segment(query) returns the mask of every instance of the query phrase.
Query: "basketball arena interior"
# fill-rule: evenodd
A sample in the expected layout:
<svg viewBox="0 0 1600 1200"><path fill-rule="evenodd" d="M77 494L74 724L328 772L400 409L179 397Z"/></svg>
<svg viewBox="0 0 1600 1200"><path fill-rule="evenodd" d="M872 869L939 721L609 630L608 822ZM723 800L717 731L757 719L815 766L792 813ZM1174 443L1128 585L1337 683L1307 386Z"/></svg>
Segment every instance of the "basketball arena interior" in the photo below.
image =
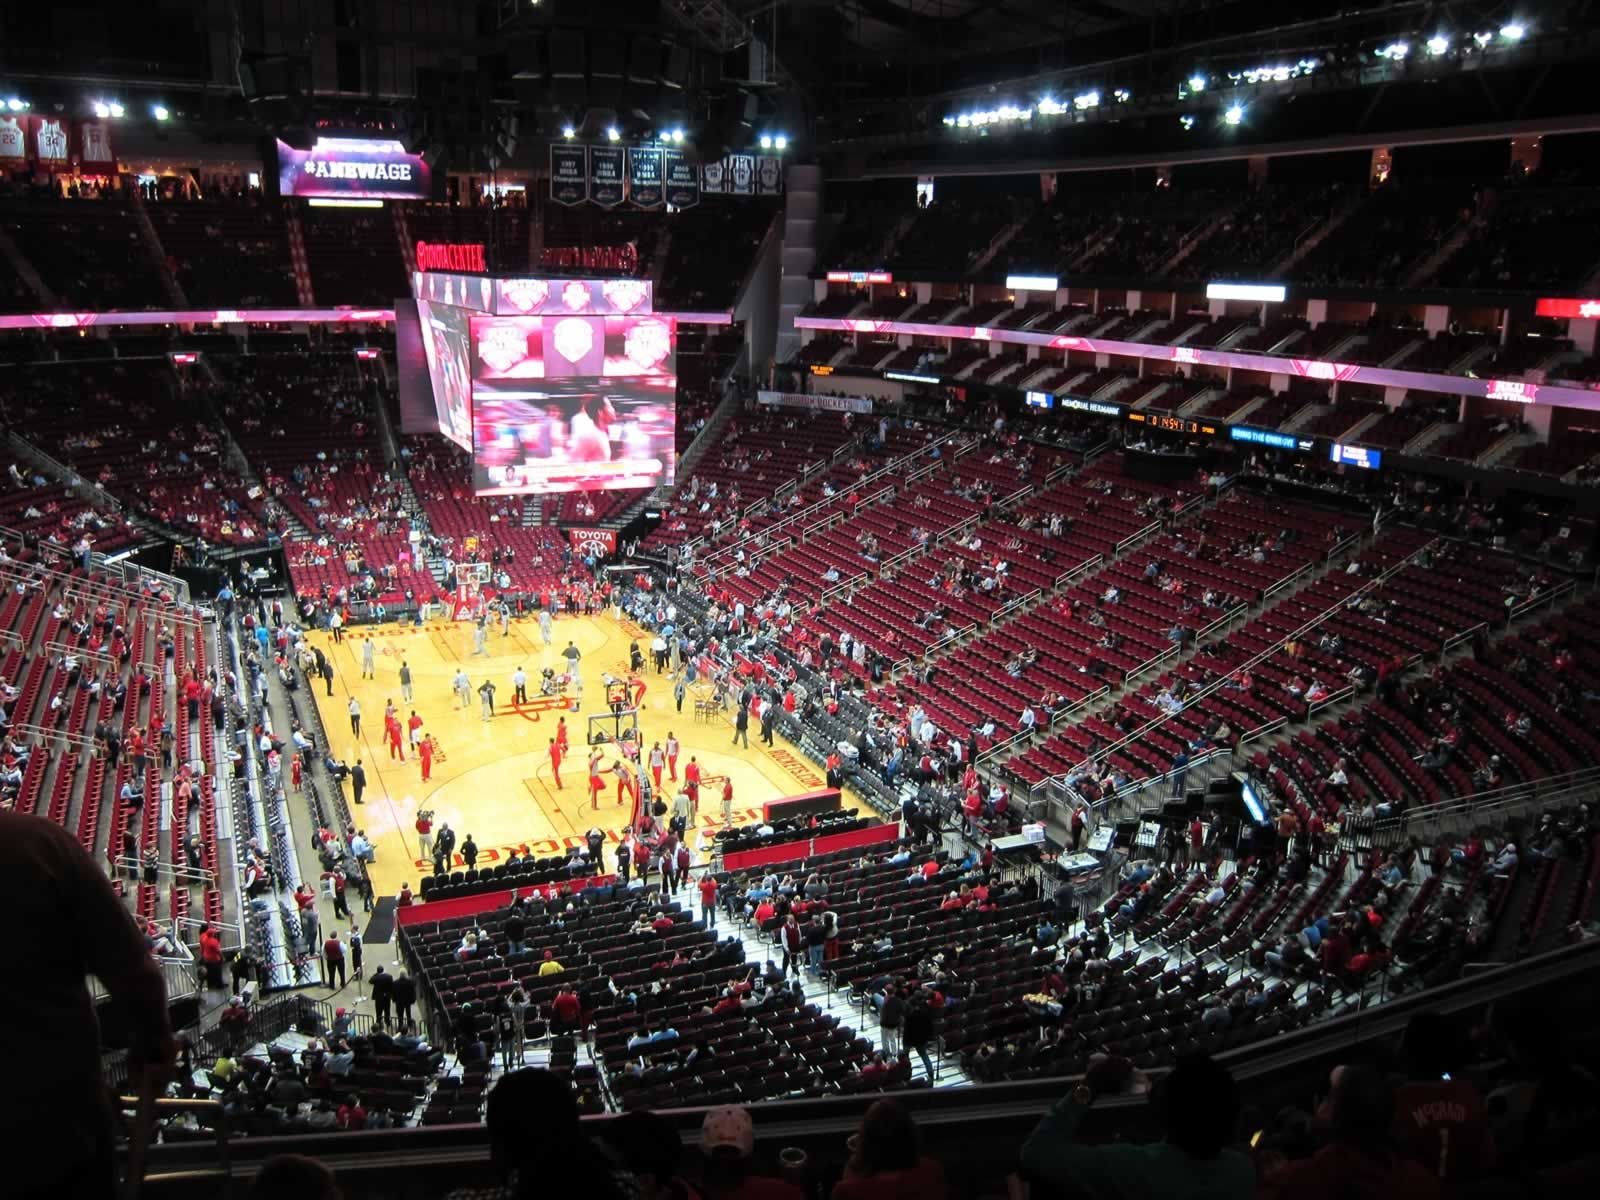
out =
<svg viewBox="0 0 1600 1200"><path fill-rule="evenodd" d="M797 1200L1551 1194L1600 1183L1600 542L1600 16L1587 3L1059 0L59 0L0 13L0 896L13 943L0 1000L8 1196L195 1197Z"/></svg>

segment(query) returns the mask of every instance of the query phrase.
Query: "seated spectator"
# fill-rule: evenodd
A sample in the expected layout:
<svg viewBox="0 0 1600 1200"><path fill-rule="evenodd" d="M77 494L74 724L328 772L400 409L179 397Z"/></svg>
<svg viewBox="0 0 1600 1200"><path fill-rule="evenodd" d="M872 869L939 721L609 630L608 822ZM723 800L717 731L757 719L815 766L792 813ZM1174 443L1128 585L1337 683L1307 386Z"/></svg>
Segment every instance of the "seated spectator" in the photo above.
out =
<svg viewBox="0 0 1600 1200"><path fill-rule="evenodd" d="M700 1146L702 1161L699 1190L704 1200L802 1200L802 1192L792 1184L782 1180L751 1175L749 1171L754 1148L753 1127L749 1111L739 1106L708 1110L703 1122Z"/></svg>
<svg viewBox="0 0 1600 1200"><path fill-rule="evenodd" d="M1429 1200L1442 1194L1435 1175L1399 1152L1393 1140L1394 1096L1391 1088L1375 1068L1366 1064L1341 1066L1333 1071L1325 1113L1332 1141L1309 1158L1289 1163L1265 1179L1260 1194L1263 1200L1324 1200L1351 1195Z"/></svg>
<svg viewBox="0 0 1600 1200"><path fill-rule="evenodd" d="M1151 1093L1151 1102L1163 1119L1166 1137L1159 1143L1083 1145L1075 1139L1081 1116L1105 1084L1094 1071L1044 1117L1023 1146L1022 1167L1029 1176L1060 1191L1101 1200L1126 1197L1204 1197L1210 1200L1243 1200L1255 1194L1255 1170L1248 1157L1227 1148L1238 1112L1237 1094L1230 1073L1207 1056L1182 1057L1162 1086Z"/></svg>
<svg viewBox="0 0 1600 1200"><path fill-rule="evenodd" d="M895 1101L886 1099L875 1102L864 1115L853 1152L845 1167L843 1176L832 1190L831 1200L883 1200L888 1196L919 1200L942 1200L946 1193L942 1167L938 1161L921 1155L916 1127L909 1114Z"/></svg>

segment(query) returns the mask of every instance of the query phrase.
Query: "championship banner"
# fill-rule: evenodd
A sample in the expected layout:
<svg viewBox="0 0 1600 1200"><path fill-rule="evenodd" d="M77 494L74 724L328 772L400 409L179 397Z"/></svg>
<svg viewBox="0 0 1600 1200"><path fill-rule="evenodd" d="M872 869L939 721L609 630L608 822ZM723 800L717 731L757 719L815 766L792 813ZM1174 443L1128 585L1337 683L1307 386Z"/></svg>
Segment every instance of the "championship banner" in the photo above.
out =
<svg viewBox="0 0 1600 1200"><path fill-rule="evenodd" d="M700 198L700 171L688 159L682 150L667 148L663 153L665 196L666 203L676 209L682 209L696 205Z"/></svg>
<svg viewBox="0 0 1600 1200"><path fill-rule="evenodd" d="M55 117L32 116L28 118L28 141L29 155L42 166L66 165L70 158L70 136L67 128L69 123L63 119Z"/></svg>
<svg viewBox="0 0 1600 1200"><path fill-rule="evenodd" d="M798 408L868 415L873 412L873 400L865 397L841 396L760 390L757 394L758 402L763 406Z"/></svg>
<svg viewBox="0 0 1600 1200"><path fill-rule="evenodd" d="M27 156L27 133L23 119L0 115L0 161L24 160Z"/></svg>
<svg viewBox="0 0 1600 1200"><path fill-rule="evenodd" d="M757 181L757 194L765 196L775 196L783 193L782 159L769 156L762 156L757 159L756 177Z"/></svg>
<svg viewBox="0 0 1600 1200"><path fill-rule="evenodd" d="M550 200L565 206L573 206L583 203L587 197L588 165L588 147L552 144L550 148Z"/></svg>
<svg viewBox="0 0 1600 1200"><path fill-rule="evenodd" d="M706 194L725 194L727 190L727 159L722 159L704 163L701 168L701 191Z"/></svg>
<svg viewBox="0 0 1600 1200"><path fill-rule="evenodd" d="M634 207L647 209L660 206L663 198L662 149L658 147L634 147L627 150L629 203Z"/></svg>
<svg viewBox="0 0 1600 1200"><path fill-rule="evenodd" d="M615 553L617 546L617 533L615 529L592 528L569 528L567 532L573 550L581 556L605 557Z"/></svg>
<svg viewBox="0 0 1600 1200"><path fill-rule="evenodd" d="M589 147L589 201L603 208L617 207L624 199L625 155L622 147Z"/></svg>
<svg viewBox="0 0 1600 1200"><path fill-rule="evenodd" d="M110 165L115 163L115 156L112 150L110 134L110 127L106 122L83 122L79 124L80 162L85 165Z"/></svg>
<svg viewBox="0 0 1600 1200"><path fill-rule="evenodd" d="M730 194L744 196L753 195L755 190L755 158L749 155L733 155L728 159L727 180L727 189Z"/></svg>

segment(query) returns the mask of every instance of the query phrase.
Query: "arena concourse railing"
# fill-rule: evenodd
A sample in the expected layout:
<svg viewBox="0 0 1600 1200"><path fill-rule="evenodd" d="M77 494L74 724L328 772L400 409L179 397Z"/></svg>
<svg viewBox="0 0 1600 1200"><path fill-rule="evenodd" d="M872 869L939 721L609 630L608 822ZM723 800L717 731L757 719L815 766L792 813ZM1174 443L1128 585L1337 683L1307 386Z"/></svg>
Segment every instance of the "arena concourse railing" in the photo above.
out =
<svg viewBox="0 0 1600 1200"><path fill-rule="evenodd" d="M484 1186L491 1182L487 1129L476 1124L241 1139L206 1127L147 1151L145 1194L169 1198L226 1197L228 1185L248 1182L266 1160L283 1153L309 1154L337 1172L344 1194L354 1200L382 1196L434 1197L463 1186ZM1591 939L1513 963L1484 965L1454 983L1392 997L1271 1039L1216 1054L1232 1071L1250 1110L1270 1113L1324 1090L1329 1070L1364 1047L1397 1036L1417 1013L1471 1014L1521 992L1567 986L1600 970L1600 939ZM928 1151L943 1160L952 1195L998 1194L1035 1119L1076 1085L1080 1076L1061 1077L953 1087L907 1089L891 1093L915 1118ZM815 1189L837 1175L849 1153L845 1139L858 1128L863 1113L882 1093L760 1102L753 1111L758 1159L785 1164L791 1177ZM1143 1096L1103 1097L1087 1115L1081 1134L1086 1141L1103 1142L1152 1136L1149 1106ZM703 1108L657 1109L691 1151L699 1143ZM583 1117L586 1128L597 1135L615 1115Z"/></svg>

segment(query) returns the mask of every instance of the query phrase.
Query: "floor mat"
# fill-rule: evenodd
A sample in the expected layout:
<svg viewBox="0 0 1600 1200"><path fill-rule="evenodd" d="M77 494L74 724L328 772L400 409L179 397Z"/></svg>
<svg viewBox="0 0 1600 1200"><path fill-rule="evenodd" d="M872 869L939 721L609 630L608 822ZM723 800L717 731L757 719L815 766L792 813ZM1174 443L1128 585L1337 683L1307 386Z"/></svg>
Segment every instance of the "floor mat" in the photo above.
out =
<svg viewBox="0 0 1600 1200"><path fill-rule="evenodd" d="M363 935L363 944L387 944L393 940L396 926L396 914L397 902L395 897L381 897L376 900L374 909Z"/></svg>

